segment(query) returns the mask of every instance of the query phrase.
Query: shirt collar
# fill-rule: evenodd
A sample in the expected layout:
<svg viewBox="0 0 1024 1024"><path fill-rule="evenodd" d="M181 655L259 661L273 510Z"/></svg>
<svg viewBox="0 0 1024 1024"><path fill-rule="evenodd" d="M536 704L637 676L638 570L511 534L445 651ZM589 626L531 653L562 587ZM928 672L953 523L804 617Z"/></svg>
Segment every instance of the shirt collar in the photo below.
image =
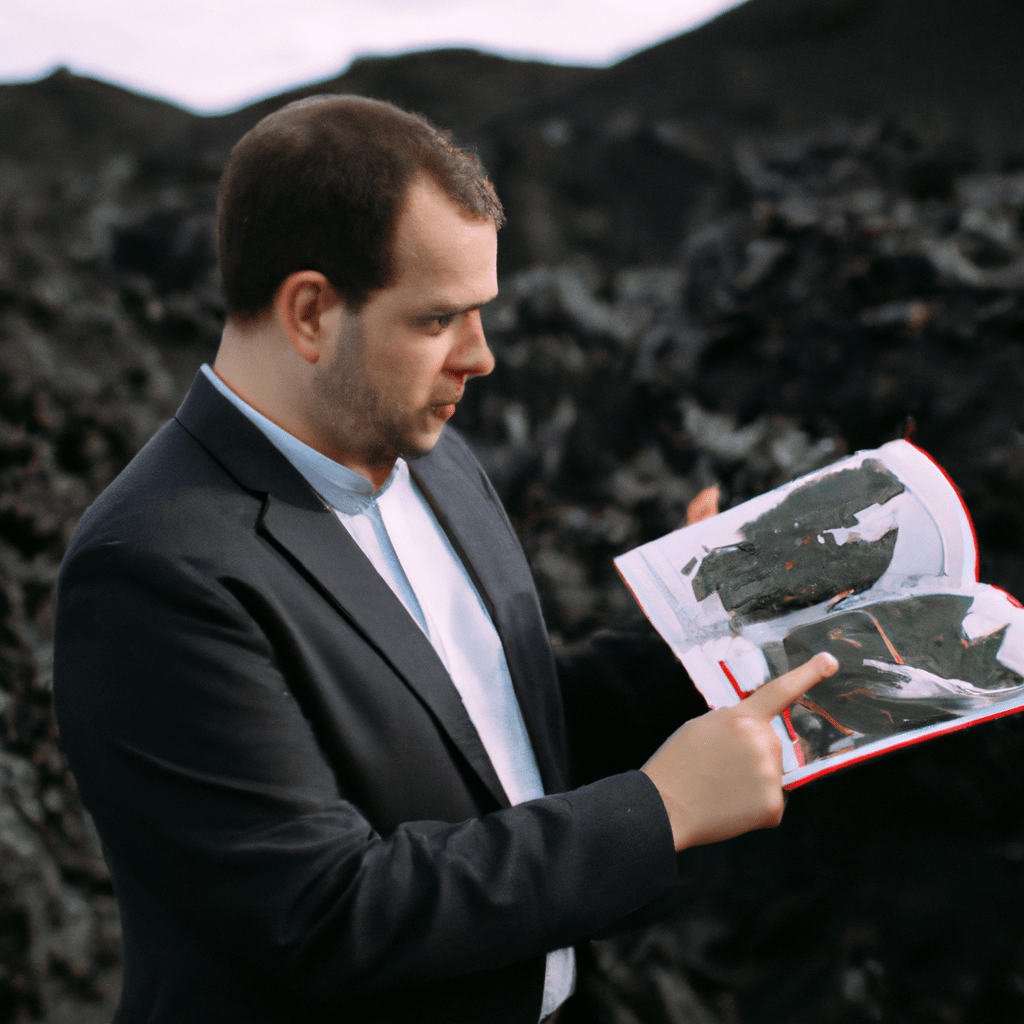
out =
<svg viewBox="0 0 1024 1024"><path fill-rule="evenodd" d="M375 491L372 484L367 478L308 446L252 407L225 384L207 363L200 370L216 389L253 423L300 473L311 487L333 508L340 512L353 515L364 511L386 492L401 471L407 471L403 460L398 459L394 468L380 488Z"/></svg>

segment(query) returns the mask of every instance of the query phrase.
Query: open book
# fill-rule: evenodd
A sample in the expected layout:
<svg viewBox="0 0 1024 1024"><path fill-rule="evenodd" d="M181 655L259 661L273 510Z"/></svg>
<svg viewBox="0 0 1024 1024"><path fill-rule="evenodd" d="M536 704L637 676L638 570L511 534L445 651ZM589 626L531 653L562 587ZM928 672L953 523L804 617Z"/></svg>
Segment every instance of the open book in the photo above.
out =
<svg viewBox="0 0 1024 1024"><path fill-rule="evenodd" d="M953 483L930 457L907 441L894 441L876 450L859 453L706 520L639 547L616 559L616 567L655 627L674 650L711 708L735 704L764 682L802 664L819 651L829 651L839 660L839 672L815 686L773 723L784 744L784 785L789 789L835 769L896 748L1024 708L1024 608L1004 591L979 583L977 547L969 515Z"/></svg>

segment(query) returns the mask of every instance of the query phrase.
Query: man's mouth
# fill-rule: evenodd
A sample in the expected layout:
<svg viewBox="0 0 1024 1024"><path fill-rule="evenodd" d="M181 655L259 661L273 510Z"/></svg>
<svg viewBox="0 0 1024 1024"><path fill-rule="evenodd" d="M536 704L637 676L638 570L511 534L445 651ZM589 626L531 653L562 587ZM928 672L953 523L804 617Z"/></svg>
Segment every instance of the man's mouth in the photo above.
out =
<svg viewBox="0 0 1024 1024"><path fill-rule="evenodd" d="M465 389L460 389L459 393L453 396L448 397L447 401L444 400L431 403L430 408L434 414L444 419L448 419L454 414L457 404L461 399Z"/></svg>
<svg viewBox="0 0 1024 1024"><path fill-rule="evenodd" d="M456 408L456 402L445 404L435 404L431 406L432 412L438 417L445 420L449 419L454 415Z"/></svg>

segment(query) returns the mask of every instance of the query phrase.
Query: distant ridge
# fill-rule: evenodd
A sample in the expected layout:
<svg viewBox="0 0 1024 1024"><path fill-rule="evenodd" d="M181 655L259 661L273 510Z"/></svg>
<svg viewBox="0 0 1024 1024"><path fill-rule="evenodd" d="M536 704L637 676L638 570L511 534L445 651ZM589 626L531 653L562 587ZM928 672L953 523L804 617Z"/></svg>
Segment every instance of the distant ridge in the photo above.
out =
<svg viewBox="0 0 1024 1024"><path fill-rule="evenodd" d="M320 93L353 93L385 99L428 116L437 123L452 130L464 141L474 140L489 123L521 112L539 103L557 103L573 91L595 83L603 73L602 69L556 65L506 58L472 49L442 49L389 57L358 58L341 76L297 89L258 102L231 113L206 118L201 130L204 138L215 144L231 144L259 119L285 103Z"/></svg>
<svg viewBox="0 0 1024 1024"><path fill-rule="evenodd" d="M74 74L62 67L45 78L34 82L0 86L0 159L61 164L91 164L117 153L144 153L163 145L187 130L197 116L165 101L142 96L117 86Z"/></svg>
<svg viewBox="0 0 1024 1024"><path fill-rule="evenodd" d="M716 116L726 122L799 126L829 116L861 117L881 113L913 113L940 118L949 130L994 145L1021 146L1024 139L1024 78L1021 73L1021 45L1024 40L1024 2L1010 0L750 0L697 29L632 56L609 69L581 102L594 117L618 101L640 104L652 115Z"/></svg>
<svg viewBox="0 0 1024 1024"><path fill-rule="evenodd" d="M151 152L175 143L220 151L266 113L285 102L318 92L354 92L386 99L424 113L473 143L501 133L502 124L558 114L571 122L593 126L622 115L645 118L684 118L712 133L792 126L797 129L824 118L896 114L928 121L936 131L967 138L988 149L1024 153L1024 86L1019 49L1024 38L1024 2L1011 0L749 0L700 27L634 55L607 69L568 67L505 58L473 50L450 49L356 60L341 76L286 92L223 115L203 116L62 70L34 83L0 86L0 156L91 161L112 151Z"/></svg>
<svg viewBox="0 0 1024 1024"><path fill-rule="evenodd" d="M92 164L117 152L144 157L180 148L192 151L225 151L261 117L288 102L319 93L354 93L388 100L421 113L455 132L461 140L472 140L489 121L519 112L539 102L555 102L569 91L597 78L601 70L517 60L469 49L445 49L388 57L359 58L340 76L289 91L221 115L198 115L166 102L61 69L36 82L0 86L0 156L26 161Z"/></svg>
<svg viewBox="0 0 1024 1024"><path fill-rule="evenodd" d="M684 227L725 195L736 144L756 135L870 121L895 125L926 158L995 170L1024 167L1024 86L1019 49L1024 36L1024 0L750 0L700 27L603 69L555 66L459 48L356 60L343 74L220 115L203 116L62 70L36 83L0 87L0 158L55 170L94 169L115 155L132 160L138 186L197 184L210 197L230 146L261 117L286 102L316 93L351 92L386 99L427 115L481 154L510 213L501 248L502 271L564 260L581 251L616 265L672 260Z"/></svg>

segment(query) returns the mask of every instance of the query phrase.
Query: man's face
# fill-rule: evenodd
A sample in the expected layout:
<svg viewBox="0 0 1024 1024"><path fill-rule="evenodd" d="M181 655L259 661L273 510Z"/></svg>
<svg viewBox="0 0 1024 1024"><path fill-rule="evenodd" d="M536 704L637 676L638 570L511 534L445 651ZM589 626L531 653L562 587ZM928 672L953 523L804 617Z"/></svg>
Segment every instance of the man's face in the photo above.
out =
<svg viewBox="0 0 1024 1024"><path fill-rule="evenodd" d="M497 295L496 228L490 220L470 218L428 179L414 182L395 229L395 283L372 294L360 313L352 315L341 305L332 311L328 343L314 371L311 413L321 433L326 454L381 484L398 456L414 458L427 454L437 441L445 423L453 414L469 377L489 373L495 364L481 328L479 308Z"/></svg>

